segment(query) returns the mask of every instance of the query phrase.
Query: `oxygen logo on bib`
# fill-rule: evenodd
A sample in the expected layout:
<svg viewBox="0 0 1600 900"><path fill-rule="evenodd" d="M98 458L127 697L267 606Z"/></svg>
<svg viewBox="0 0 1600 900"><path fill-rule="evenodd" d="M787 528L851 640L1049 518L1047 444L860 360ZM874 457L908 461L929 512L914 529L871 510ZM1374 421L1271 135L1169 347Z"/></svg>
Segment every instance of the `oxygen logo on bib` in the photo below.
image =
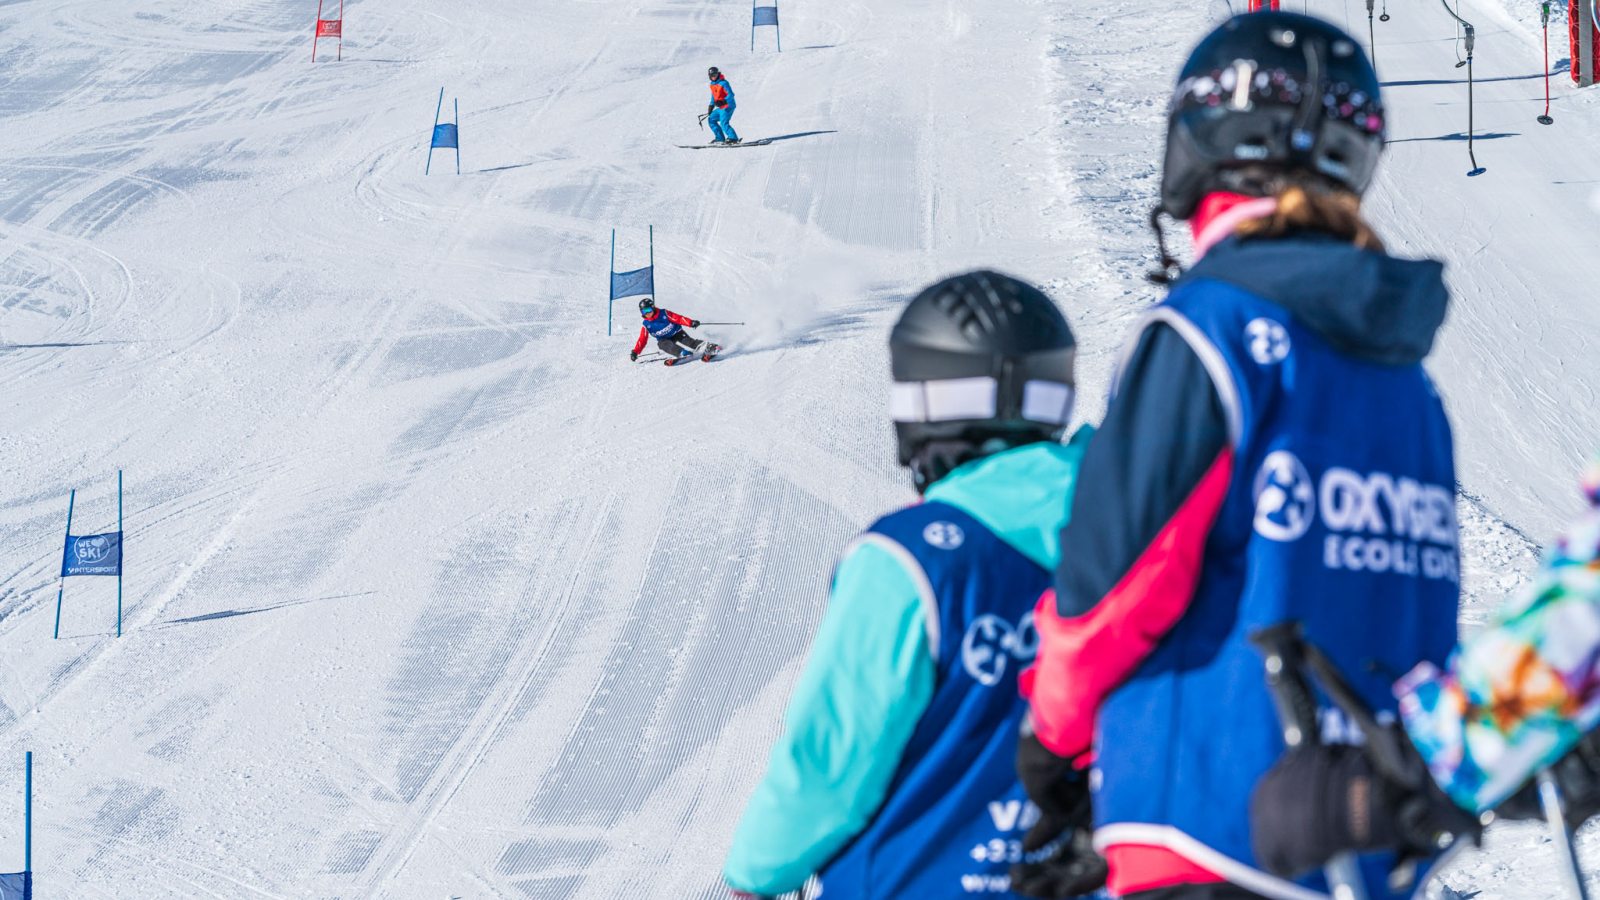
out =
<svg viewBox="0 0 1600 900"><path fill-rule="evenodd" d="M1005 674L1008 658L1013 657L1023 663L1031 661L1036 654L1039 636L1033 622L1033 613L1029 610L1015 626L994 614L983 614L974 619L963 638L961 653L963 667L972 678L988 688L998 684Z"/></svg>
<svg viewBox="0 0 1600 900"><path fill-rule="evenodd" d="M1434 580L1459 581L1458 534L1454 493L1445 487L1383 472L1362 473L1339 467L1331 467L1323 474L1319 490L1323 522L1331 533L1324 538L1323 563L1329 569L1395 574Z"/></svg>
<svg viewBox="0 0 1600 900"><path fill-rule="evenodd" d="M1280 542L1297 541L1319 520L1327 533L1321 538L1323 566L1332 570L1392 574L1434 580L1460 581L1454 492L1447 487L1381 471L1363 472L1331 465L1314 480L1298 457L1288 450L1275 450L1264 459L1253 486L1255 505L1254 530L1265 538Z"/></svg>
<svg viewBox="0 0 1600 900"><path fill-rule="evenodd" d="M1290 338L1286 329L1281 323L1268 318L1257 318L1248 323L1245 330L1246 341L1250 355L1260 365L1272 365L1282 361L1288 356L1291 348Z"/></svg>
<svg viewBox="0 0 1600 900"><path fill-rule="evenodd" d="M1304 535L1315 519L1316 493L1314 483L1301 461L1288 450L1275 450L1264 459L1253 486L1255 505L1254 529L1265 538L1282 542L1294 541Z"/></svg>
<svg viewBox="0 0 1600 900"><path fill-rule="evenodd" d="M923 538L930 545L937 548L947 550L953 550L961 546L964 541L964 531L954 523L946 521L936 521L927 525L923 532Z"/></svg>

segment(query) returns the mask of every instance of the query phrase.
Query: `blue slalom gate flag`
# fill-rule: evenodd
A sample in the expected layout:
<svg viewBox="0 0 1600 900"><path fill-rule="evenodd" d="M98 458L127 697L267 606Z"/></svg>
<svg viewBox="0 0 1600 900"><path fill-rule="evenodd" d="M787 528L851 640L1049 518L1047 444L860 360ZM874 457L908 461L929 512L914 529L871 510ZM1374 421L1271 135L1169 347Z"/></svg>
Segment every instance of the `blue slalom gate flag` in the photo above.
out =
<svg viewBox="0 0 1600 900"><path fill-rule="evenodd" d="M456 171L460 175L459 121L459 100L453 101L456 121L451 123L440 123L444 88L441 88L439 100L436 106L435 124L432 130L428 156L425 166L425 176L431 172L431 156L434 149L454 149L456 153Z"/></svg>
<svg viewBox="0 0 1600 900"><path fill-rule="evenodd" d="M61 577L91 575L118 576L122 574L122 545L123 533L119 531L93 535L67 536L61 573Z"/></svg>
<svg viewBox="0 0 1600 900"><path fill-rule="evenodd" d="M32 900L31 887L31 872L21 872L23 873L0 874L0 900Z"/></svg>
<svg viewBox="0 0 1600 900"><path fill-rule="evenodd" d="M613 272L611 276L611 300L638 295L651 295L655 293L653 281L653 265L641 269L619 273Z"/></svg>
<svg viewBox="0 0 1600 900"><path fill-rule="evenodd" d="M757 0L752 0L753 16L751 34L751 52L754 48L756 26L774 26L777 48L781 53L781 29L778 28L779 24L778 8L775 0L768 6L755 6Z"/></svg>

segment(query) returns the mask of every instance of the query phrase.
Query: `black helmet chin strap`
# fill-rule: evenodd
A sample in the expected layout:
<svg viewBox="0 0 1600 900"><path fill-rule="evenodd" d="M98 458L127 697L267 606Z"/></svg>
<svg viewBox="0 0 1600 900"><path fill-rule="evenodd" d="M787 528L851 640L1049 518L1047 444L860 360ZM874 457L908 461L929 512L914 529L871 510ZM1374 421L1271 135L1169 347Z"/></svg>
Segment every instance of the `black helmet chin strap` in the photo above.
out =
<svg viewBox="0 0 1600 900"><path fill-rule="evenodd" d="M1026 444L1054 439L1046 430L1031 434L1018 433L1006 436L976 434L966 437L929 440L917 445L906 467L910 470L914 487L921 494L962 464Z"/></svg>
<svg viewBox="0 0 1600 900"><path fill-rule="evenodd" d="M1163 205L1158 203L1151 211L1149 223L1157 241L1160 267L1147 273L1147 280L1157 285L1170 285L1182 276L1184 270L1180 262L1169 254L1165 241L1165 236L1161 218L1165 210Z"/></svg>

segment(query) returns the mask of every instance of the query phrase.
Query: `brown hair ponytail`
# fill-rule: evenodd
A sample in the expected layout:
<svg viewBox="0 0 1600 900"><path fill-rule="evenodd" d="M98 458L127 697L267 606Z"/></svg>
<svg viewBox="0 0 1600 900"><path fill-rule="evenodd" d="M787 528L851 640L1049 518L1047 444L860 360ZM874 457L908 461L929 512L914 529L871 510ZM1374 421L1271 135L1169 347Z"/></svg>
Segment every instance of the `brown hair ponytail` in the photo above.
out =
<svg viewBox="0 0 1600 900"><path fill-rule="evenodd" d="M1324 233L1348 242L1363 250L1384 252L1384 244L1360 213L1360 196L1348 191L1331 189L1315 181L1294 179L1275 193L1277 208L1272 215L1243 222L1233 232L1241 239L1276 239L1298 231L1312 231Z"/></svg>

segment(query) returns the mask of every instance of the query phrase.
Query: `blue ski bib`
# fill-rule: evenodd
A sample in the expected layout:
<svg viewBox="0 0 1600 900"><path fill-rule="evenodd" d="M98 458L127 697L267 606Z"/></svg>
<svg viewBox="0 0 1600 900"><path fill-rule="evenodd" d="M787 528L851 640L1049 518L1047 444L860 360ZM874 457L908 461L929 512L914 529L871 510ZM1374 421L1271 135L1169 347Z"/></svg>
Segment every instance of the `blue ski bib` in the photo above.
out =
<svg viewBox="0 0 1600 900"><path fill-rule="evenodd" d="M1442 405L1420 364L1384 367L1341 354L1281 307L1225 282L1198 278L1179 286L1150 318L1176 329L1205 365L1223 403L1235 457L1230 486L1209 539L1192 606L1133 676L1106 700L1099 713L1094 796L1098 843L1165 846L1258 893L1291 898L1299 887L1257 871L1250 843L1248 803L1254 785L1285 750L1280 728L1264 679L1262 657L1247 639L1253 630L1296 619L1381 715L1396 711L1391 682L1423 659L1442 665L1455 643L1459 580L1452 439ZM1370 897L1387 898L1385 858L1367 859ZM1349 740L1353 730L1325 708L1324 738Z"/></svg>
<svg viewBox="0 0 1600 900"><path fill-rule="evenodd" d="M674 336L682 330L681 326L669 320L663 312L653 319L643 319L642 323L652 336L658 339L664 339Z"/></svg>
<svg viewBox="0 0 1600 900"><path fill-rule="evenodd" d="M1017 673L1032 661L1039 639L1031 621L1033 606L1051 582L1051 575L999 538L975 518L947 503L929 502L883 517L861 538L891 553L921 586L931 645L936 652L937 682L931 702L906 747L883 806L869 826L820 873L824 898L938 898L978 895L1010 897L1008 868L1021 859L1021 836L1039 817L1014 774L1018 727L1026 706L1017 691Z"/></svg>

